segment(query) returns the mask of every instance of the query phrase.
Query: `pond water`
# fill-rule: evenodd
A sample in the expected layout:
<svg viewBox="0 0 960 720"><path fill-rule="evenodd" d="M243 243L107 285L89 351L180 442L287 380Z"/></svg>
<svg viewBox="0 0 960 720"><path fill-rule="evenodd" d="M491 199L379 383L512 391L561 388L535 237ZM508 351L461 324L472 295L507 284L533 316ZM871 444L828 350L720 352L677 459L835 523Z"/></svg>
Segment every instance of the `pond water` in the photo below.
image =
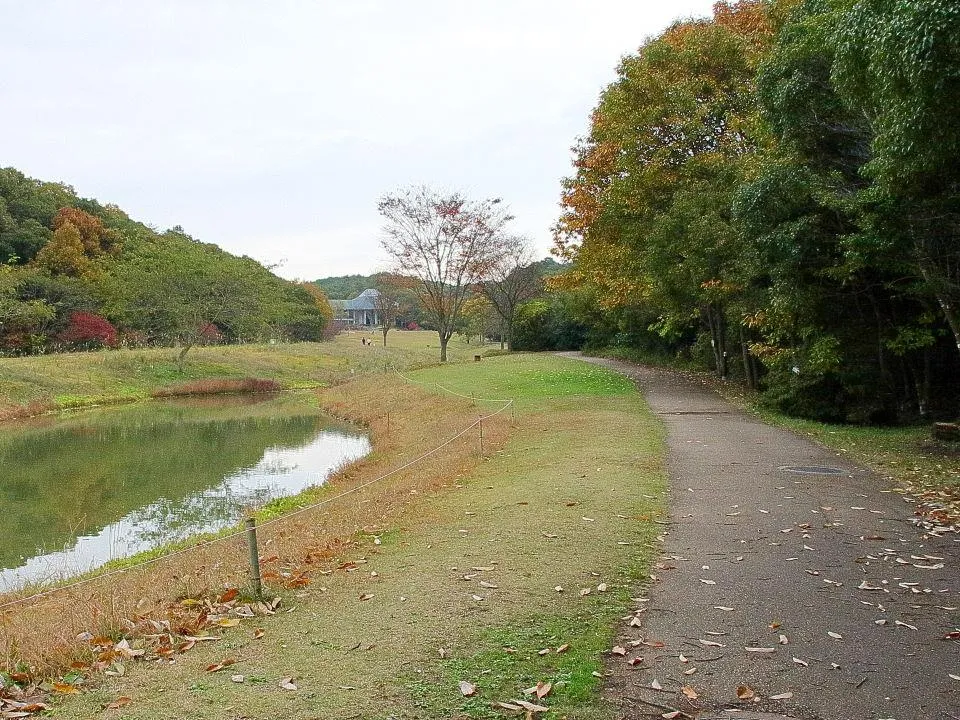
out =
<svg viewBox="0 0 960 720"><path fill-rule="evenodd" d="M245 510L322 483L341 465L363 457L371 450L367 437L355 429L329 419L309 404L309 397L285 394L281 396L224 397L155 402L88 412L57 420L45 419L0 428L0 591L79 574L108 562L200 533L236 525Z"/></svg>

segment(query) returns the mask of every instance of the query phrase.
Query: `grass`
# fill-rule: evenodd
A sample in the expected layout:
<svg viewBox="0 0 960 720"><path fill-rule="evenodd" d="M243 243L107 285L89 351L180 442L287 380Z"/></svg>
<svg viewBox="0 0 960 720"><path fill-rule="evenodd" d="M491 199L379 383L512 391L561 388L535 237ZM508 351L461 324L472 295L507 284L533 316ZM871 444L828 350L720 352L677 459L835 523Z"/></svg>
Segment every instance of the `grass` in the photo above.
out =
<svg viewBox="0 0 960 720"><path fill-rule="evenodd" d="M274 380L287 389L332 385L369 372L380 372L389 367L404 369L437 363L439 356L437 333L425 331L395 331L388 334L388 346L361 345L361 332L344 332L329 342L202 347L191 349L183 372L178 372L175 349L110 350L28 357L0 358L0 419L20 417L65 407L76 407L142 399L159 389L188 382L257 377ZM493 351L495 346L469 346L455 338L448 347L452 361L464 360L479 352Z"/></svg>
<svg viewBox="0 0 960 720"><path fill-rule="evenodd" d="M395 481L387 494L366 491L350 496L349 504L286 527L276 542L289 542L294 533L321 532L340 515L351 515L353 527L315 568L310 584L284 592L287 611L224 631L222 641L199 644L172 663L129 664L123 677L97 678L88 692L57 702L56 717L193 718L275 717L300 718L497 718L491 703L525 697L521 691L540 680L553 682L547 718L604 718L594 677L655 544L653 522L664 510L663 432L631 385L604 370L553 356L506 356L408 373L419 387L392 376L364 379L320 392L321 405L369 424L380 438L365 466L346 473L348 483L434 446L474 420L483 405L438 391L437 383L456 392L486 398L517 397L516 410L485 422L486 456L481 458L472 433L452 458L438 458ZM204 668L229 656L238 661L226 671L209 673ZM477 684L478 694L466 699L456 688L461 679ZM132 699L122 710L100 710L121 695ZM296 692L278 687L283 677L294 677ZM389 437L380 418L387 409L392 415ZM264 628L263 638L254 639L253 622ZM231 682L233 672L245 675L243 683Z"/></svg>

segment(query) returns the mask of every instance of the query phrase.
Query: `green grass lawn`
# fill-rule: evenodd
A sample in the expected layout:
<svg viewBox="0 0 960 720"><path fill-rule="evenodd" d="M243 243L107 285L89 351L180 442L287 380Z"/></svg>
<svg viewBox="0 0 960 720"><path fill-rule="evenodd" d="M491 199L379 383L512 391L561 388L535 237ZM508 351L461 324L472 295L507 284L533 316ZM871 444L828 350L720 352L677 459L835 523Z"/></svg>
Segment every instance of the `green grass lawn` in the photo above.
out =
<svg viewBox="0 0 960 720"><path fill-rule="evenodd" d="M388 334L387 346L383 347L380 333L345 332L326 343L263 344L191 348L182 374L177 368L175 349L110 350L0 359L0 407L39 402L65 407L147 397L152 389L194 380L253 377L274 379L291 388L315 386L343 381L358 373L377 372L391 367L410 368L436 363L439 359L439 341L436 333L425 331L393 331ZM468 346L458 337L450 341L449 352L452 363L495 349L494 345ZM361 344L362 336L372 341L371 345Z"/></svg>
<svg viewBox="0 0 960 720"><path fill-rule="evenodd" d="M655 545L655 520L665 511L664 432L631 384L611 372L557 356L515 355L407 372L413 381L483 398L516 398L512 432L506 444L466 475L450 478L448 487L419 501L377 543L367 534L342 560L365 560L356 571L314 577L314 583L286 597L285 612L224 631L222 641L199 644L172 664L129 664L123 677L101 678L93 689L59 702L53 713L62 718L119 717L146 720L174 717L209 718L495 718L504 716L493 703L531 697L522 691L542 681L554 686L541 703L552 708L543 718L602 718L610 716L599 697L597 677L620 617L628 612ZM238 661L222 672L206 672L205 667L229 657ZM457 687L461 680L476 684L477 694L465 698ZM102 710L121 695L132 699L122 710ZM292 677L296 691L278 687L284 677ZM258 624L265 630L261 640L252 636Z"/></svg>

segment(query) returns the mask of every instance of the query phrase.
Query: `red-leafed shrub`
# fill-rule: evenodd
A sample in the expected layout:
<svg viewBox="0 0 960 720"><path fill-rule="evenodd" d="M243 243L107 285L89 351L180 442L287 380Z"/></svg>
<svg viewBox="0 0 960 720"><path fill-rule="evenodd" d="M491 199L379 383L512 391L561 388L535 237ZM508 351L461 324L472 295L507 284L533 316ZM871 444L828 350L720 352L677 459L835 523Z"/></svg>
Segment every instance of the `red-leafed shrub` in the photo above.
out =
<svg viewBox="0 0 960 720"><path fill-rule="evenodd" d="M242 379L217 379L199 380L156 389L150 392L152 397L168 397L243 393L271 393L278 392L283 389L280 383L271 379L249 378Z"/></svg>
<svg viewBox="0 0 960 720"><path fill-rule="evenodd" d="M406 329L409 330L420 330L421 328L416 322L412 321L408 323L407 322Z"/></svg>
<svg viewBox="0 0 960 720"><path fill-rule="evenodd" d="M108 321L98 314L82 311L71 312L69 326L56 337L59 341L76 348L89 349L103 347L115 347L117 343L117 329Z"/></svg>

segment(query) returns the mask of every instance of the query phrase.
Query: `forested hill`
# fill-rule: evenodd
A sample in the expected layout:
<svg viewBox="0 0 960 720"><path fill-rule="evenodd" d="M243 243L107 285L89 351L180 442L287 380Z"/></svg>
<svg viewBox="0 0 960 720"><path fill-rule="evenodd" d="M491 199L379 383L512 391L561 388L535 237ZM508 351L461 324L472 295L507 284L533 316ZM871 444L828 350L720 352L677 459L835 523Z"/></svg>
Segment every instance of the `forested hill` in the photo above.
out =
<svg viewBox="0 0 960 720"><path fill-rule="evenodd" d="M377 275L357 275L348 275L329 277L316 280L315 284L331 299L345 300L354 298L366 289L377 287L379 279Z"/></svg>
<svg viewBox="0 0 960 720"><path fill-rule="evenodd" d="M79 197L69 185L31 179L14 168L0 168L0 355L26 354L103 346L180 345L185 348L201 342L234 342L266 339L319 340L331 314L326 298L311 284L297 284L281 279L252 258L235 256L212 244L201 243L178 227L161 233L132 219L117 206Z"/></svg>

